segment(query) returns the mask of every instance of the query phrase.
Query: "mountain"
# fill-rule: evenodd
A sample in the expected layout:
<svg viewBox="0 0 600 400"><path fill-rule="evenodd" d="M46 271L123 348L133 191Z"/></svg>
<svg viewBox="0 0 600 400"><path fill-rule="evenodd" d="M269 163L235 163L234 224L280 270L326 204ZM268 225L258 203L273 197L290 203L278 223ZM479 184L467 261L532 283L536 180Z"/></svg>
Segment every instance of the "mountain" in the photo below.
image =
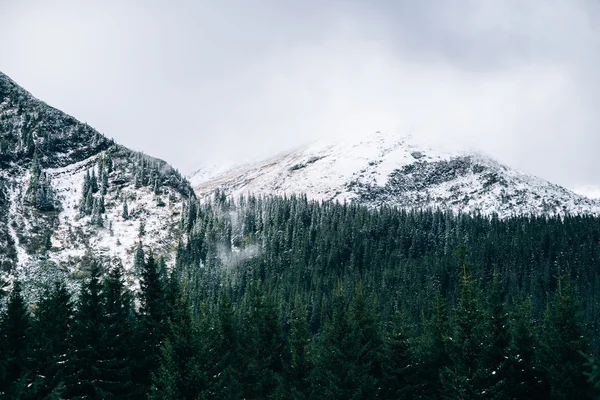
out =
<svg viewBox="0 0 600 400"><path fill-rule="evenodd" d="M574 193L562 187L512 169L478 152L435 149L418 141L410 135L406 136L393 131L383 132L378 131L362 137L320 142L264 160L226 168L201 168L189 177L198 197L218 189L229 195L237 196L244 193L289 195L294 194L306 194L309 199L359 203L370 207L393 206L413 209L436 208L451 210L455 212L474 212L502 217L513 215L537 215L600 214L600 202Z"/></svg>
<svg viewBox="0 0 600 400"><path fill-rule="evenodd" d="M134 251L140 241L156 254L173 255L173 246L177 244L179 215L183 202L195 195L186 179L165 162L126 148L105 137L89 126L37 99L5 75L0 72L0 267L4 273L17 272L38 277L49 274L62 274L76 277L87 260L93 256L108 264L121 264L131 269Z"/></svg>

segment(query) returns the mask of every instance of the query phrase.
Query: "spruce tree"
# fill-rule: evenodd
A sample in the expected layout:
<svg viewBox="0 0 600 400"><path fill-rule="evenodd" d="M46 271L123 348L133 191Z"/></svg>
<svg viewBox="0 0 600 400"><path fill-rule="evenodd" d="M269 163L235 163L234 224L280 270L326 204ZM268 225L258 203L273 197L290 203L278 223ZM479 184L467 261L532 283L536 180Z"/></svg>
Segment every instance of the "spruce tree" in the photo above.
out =
<svg viewBox="0 0 600 400"><path fill-rule="evenodd" d="M146 267L145 255L142 242L140 241L137 246L134 256L133 265L133 272L136 277L141 277L143 272Z"/></svg>
<svg viewBox="0 0 600 400"><path fill-rule="evenodd" d="M46 289L37 305L32 322L32 347L29 360L33 373L40 379L37 394L41 399L62 392L70 363L70 350L71 332L73 321L73 307L70 294L63 283L57 282L51 288Z"/></svg>
<svg viewBox="0 0 600 400"><path fill-rule="evenodd" d="M51 181L47 174L42 172L33 190L34 195L33 198L33 203L36 208L40 211L51 211L55 209L55 195L54 190L52 186Z"/></svg>
<svg viewBox="0 0 600 400"><path fill-rule="evenodd" d="M441 378L446 372L446 368L450 367L450 360L447 347L449 347L451 336L446 303L446 299L438 292L435 295L431 318L425 322L422 336L411 346L412 360L414 363L414 373L410 380L415 398L440 398L445 391L442 385Z"/></svg>
<svg viewBox="0 0 600 400"><path fill-rule="evenodd" d="M514 304L509 315L510 341L508 350L507 369L507 397L521 399L542 399L546 397L543 385L539 384L543 381L541 374L542 370L537 362L536 351L536 347L538 340L533 320L532 309L532 303L531 298Z"/></svg>
<svg viewBox="0 0 600 400"><path fill-rule="evenodd" d="M505 302L498 272L494 271L493 278L487 299L487 306L484 311L484 329L483 336L485 340L480 367L479 375L482 375L482 386L485 392L484 398L498 399L506 397L508 373L507 367L510 336L508 322L508 314L505 308Z"/></svg>
<svg viewBox="0 0 600 400"><path fill-rule="evenodd" d="M109 174L113 171L114 165L112 157L110 153L111 152L107 152L104 159L104 166L105 164L107 174Z"/></svg>
<svg viewBox="0 0 600 400"><path fill-rule="evenodd" d="M90 186L90 175L88 170L84 176L84 179L82 185L81 193L82 193L79 207L80 213L80 217L84 217L90 213L90 203L89 205L91 193Z"/></svg>
<svg viewBox="0 0 600 400"><path fill-rule="evenodd" d="M203 363L198 332L192 322L191 311L187 297L182 294L179 287L179 279L176 274L172 274L167 290L168 318L168 330L164 344L161 350L161 357L159 370L153 374L153 382L150 394L150 399L183 399L195 400L208 389L208 380L203 369Z"/></svg>
<svg viewBox="0 0 600 400"><path fill-rule="evenodd" d="M272 295L261 295L258 285L253 285L249 292L248 304L249 308L245 316L244 321L246 330L241 350L243 358L243 368L240 380L243 389L242 396L248 398L267 398L283 396L283 376L284 356L286 352L285 340L282 334L280 318L276 304Z"/></svg>
<svg viewBox="0 0 600 400"><path fill-rule="evenodd" d="M94 193L98 192L99 189L98 182L95 171L95 169L92 169L92 173L90 178L89 181L89 188L92 193Z"/></svg>
<svg viewBox="0 0 600 400"><path fill-rule="evenodd" d="M405 312L397 311L393 318L391 331L386 336L385 344L386 348L384 363L384 378L382 381L382 396L385 398L395 399L414 398L413 394L418 388L412 387L414 378L413 376L417 361L411 353L411 347L408 317Z"/></svg>
<svg viewBox="0 0 600 400"><path fill-rule="evenodd" d="M181 379L177 358L170 339L167 338L161 350L161 359L159 369L153 373L152 385L148 397L149 400L176 400L183 399L181 392Z"/></svg>
<svg viewBox="0 0 600 400"><path fill-rule="evenodd" d="M77 306L73 328L72 347L69 374L66 380L66 390L65 397L70 398L104 398L108 394L101 388L103 360L105 356L102 351L102 341L104 337L105 328L103 318L103 312L100 277L101 271L100 266L95 262L91 266L89 279L82 284Z"/></svg>
<svg viewBox="0 0 600 400"><path fill-rule="evenodd" d="M108 177L109 172L108 170L104 170L102 174L102 190L101 192L102 196L106 196L108 189L109 184Z"/></svg>
<svg viewBox="0 0 600 400"><path fill-rule="evenodd" d="M451 364L443 370L441 376L444 389L444 397L455 399L476 399L485 394L485 387L482 381L481 369L482 361L487 342L484 336L484 314L481 302L481 294L472 277L466 258L466 248L462 247L457 251L462 271L461 276L461 291L459 303L454 314L454 328L449 341L449 353Z"/></svg>
<svg viewBox="0 0 600 400"><path fill-rule="evenodd" d="M589 357L586 365L588 370L584 373L588 378L588 383L592 386L596 393L600 392L600 363L597 359L593 357Z"/></svg>
<svg viewBox="0 0 600 400"><path fill-rule="evenodd" d="M160 364L160 354L167 326L165 303L165 290L157 269L157 263L151 253L147 260L142 266L140 282L140 307L135 336L136 347L135 351L136 363L136 372L134 379L137 395L140 398L146 395L150 389L152 374L157 371Z"/></svg>
<svg viewBox="0 0 600 400"><path fill-rule="evenodd" d="M353 351L355 352L356 362L354 373L361 386L357 388L356 395L360 398L373 398L379 396L379 393L383 379L382 358L383 360L383 344L381 332L379 326L379 315L375 312L376 307L368 301L361 282L358 286L353 300L351 304L351 315L352 329L355 342Z"/></svg>
<svg viewBox="0 0 600 400"><path fill-rule="evenodd" d="M135 320L133 301L133 296L125 286L121 268L114 268L108 275L104 281L102 287L101 295L103 311L103 329L101 341L101 353L104 357L101 368L101 379L99 385L104 393L116 398L129 398L133 392L133 373L132 358L133 336Z"/></svg>
<svg viewBox="0 0 600 400"><path fill-rule="evenodd" d="M211 389L207 396L227 400L239 399L241 395L241 372L242 362L240 358L241 350L240 327L237 323L236 315L231 301L226 294L221 292L217 314L214 364L214 370L211 370L209 376L213 376L213 380L210 384Z"/></svg>
<svg viewBox="0 0 600 400"><path fill-rule="evenodd" d="M122 213L122 217L124 220L128 220L129 218L129 214L127 202L128 201L124 200L123 205Z"/></svg>
<svg viewBox="0 0 600 400"><path fill-rule="evenodd" d="M365 299L359 290L350 311L346 304L346 296L340 286L336 291L333 303L333 310L331 319L324 329L323 336L317 350L315 368L313 372L312 397L319 399L343 398L354 399L360 399L377 398L378 394L378 384L381 377L380 366L381 337L376 326L373 316L369 314Z"/></svg>
<svg viewBox="0 0 600 400"><path fill-rule="evenodd" d="M31 319L24 300L21 293L21 286L20 282L15 280L8 301L6 312L2 319L0 327L0 341L3 369L3 376L0 377L0 393L2 393L8 398L18 398L30 396L33 388L31 386L34 382L35 377L29 369L28 357L31 345L31 339L29 331L31 324Z"/></svg>
<svg viewBox="0 0 600 400"><path fill-rule="evenodd" d="M312 369L311 341L306 312L299 295L297 294L295 300L294 308L292 313L291 330L289 335L290 361L287 376L287 384L290 398L299 400L304 399L308 399L310 394L310 377Z"/></svg>
<svg viewBox="0 0 600 400"><path fill-rule="evenodd" d="M544 379L549 385L549 397L557 399L585 399L592 398L591 388L585 375L585 367L588 344L587 333L581 321L579 305L575 297L575 291L569 279L562 276L557 276L557 290L552 304L546 313L543 334L541 340L541 349L540 360L545 374Z"/></svg>

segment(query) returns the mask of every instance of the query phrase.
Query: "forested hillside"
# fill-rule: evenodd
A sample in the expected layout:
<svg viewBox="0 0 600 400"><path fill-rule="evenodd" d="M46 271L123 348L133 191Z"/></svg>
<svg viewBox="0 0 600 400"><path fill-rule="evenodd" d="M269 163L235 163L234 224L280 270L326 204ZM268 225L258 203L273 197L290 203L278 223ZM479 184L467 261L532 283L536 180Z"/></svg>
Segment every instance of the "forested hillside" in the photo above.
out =
<svg viewBox="0 0 600 400"><path fill-rule="evenodd" d="M183 201L195 196L186 179L175 169L163 161L129 149L114 142L89 126L39 100L5 75L0 72L0 273L6 277L17 275L31 286L59 276L76 279L80 273L79 266L89 257L101 259L104 264L130 266L139 237L145 235L144 245L158 249L166 255L173 253L179 234L176 228Z"/></svg>
<svg viewBox="0 0 600 400"><path fill-rule="evenodd" d="M587 217L498 219L430 211L408 212L390 208L371 210L355 205L311 202L302 197L241 198L234 201L218 192L211 201L187 203L180 223L184 236L178 246L176 266L170 271L158 254L145 254L140 244L133 262L140 280L140 292L130 293L120 268L92 264L77 293L69 293L61 282L52 283L34 304L25 304L18 280L8 287L1 326L0 390L7 398L296 399L481 399L583 399L595 397L594 384L600 381L592 359L599 354L598 327L600 218Z"/></svg>

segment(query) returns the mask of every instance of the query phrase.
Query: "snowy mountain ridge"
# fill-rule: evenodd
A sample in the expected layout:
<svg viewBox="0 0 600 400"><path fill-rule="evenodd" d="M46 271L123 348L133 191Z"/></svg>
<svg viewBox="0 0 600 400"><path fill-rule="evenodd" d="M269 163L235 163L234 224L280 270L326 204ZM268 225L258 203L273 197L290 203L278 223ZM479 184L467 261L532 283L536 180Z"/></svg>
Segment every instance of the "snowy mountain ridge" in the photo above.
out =
<svg viewBox="0 0 600 400"><path fill-rule="evenodd" d="M515 215L533 215L600 214L600 202L574 193L560 186L510 168L485 155L472 151L434 148L410 136L394 130L371 133L362 137L320 142L261 161L252 162L228 168L201 168L189 177L198 197L219 189L232 196L251 193L258 195L279 195L306 194L309 199L325 201L356 202L370 207L391 206L413 209L437 208L460 212L474 212L486 215L497 214L500 218Z"/></svg>
<svg viewBox="0 0 600 400"><path fill-rule="evenodd" d="M0 266L3 273L41 281L46 277L63 276L76 278L82 274L87 262L92 259L100 260L106 267L121 265L128 271L132 272L133 255L139 243L143 243L145 250L172 259L179 236L179 216L184 202L194 195L189 183L173 168L163 161L128 149L113 142L85 124L37 99L5 75L0 72ZM135 273L129 273L128 277L132 280Z"/></svg>

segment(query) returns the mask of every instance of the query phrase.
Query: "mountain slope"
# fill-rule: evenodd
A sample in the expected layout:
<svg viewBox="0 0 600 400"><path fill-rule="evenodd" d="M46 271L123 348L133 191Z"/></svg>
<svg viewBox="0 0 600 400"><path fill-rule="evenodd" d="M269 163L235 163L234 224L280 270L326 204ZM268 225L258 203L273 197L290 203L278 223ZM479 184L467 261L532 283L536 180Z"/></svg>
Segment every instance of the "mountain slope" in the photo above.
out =
<svg viewBox="0 0 600 400"><path fill-rule="evenodd" d="M203 168L193 174L190 179L198 195L204 195L218 189L235 196L243 193L266 194L306 194L309 199L357 202L371 207L394 206L409 208L438 208L461 212L495 213L502 217L527 214L600 214L600 203L538 178L509 168L486 156L472 152L440 151L419 143L414 138L393 132L377 132L361 138L318 143L263 161L250 163L223 170Z"/></svg>
<svg viewBox="0 0 600 400"><path fill-rule="evenodd" d="M158 254L170 255L178 237L178 216L183 202L194 194L188 182L174 169L163 161L130 150L113 142L85 124L37 99L5 75L0 72L0 266L5 273L17 270L25 274L59 273L76 276L80 271L82 262L92 255L109 264L122 264L128 268L132 265L133 253L139 241Z"/></svg>

